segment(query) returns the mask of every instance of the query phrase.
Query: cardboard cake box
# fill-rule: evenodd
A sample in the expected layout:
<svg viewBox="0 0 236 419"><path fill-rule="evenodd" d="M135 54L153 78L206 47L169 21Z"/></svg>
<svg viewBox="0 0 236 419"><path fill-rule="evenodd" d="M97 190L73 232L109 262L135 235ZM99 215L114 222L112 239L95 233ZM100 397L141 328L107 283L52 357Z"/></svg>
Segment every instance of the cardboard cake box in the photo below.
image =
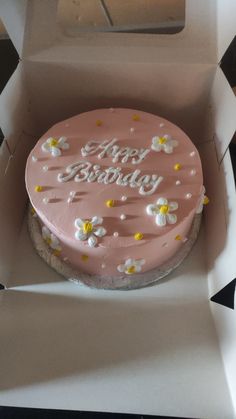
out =
<svg viewBox="0 0 236 419"><path fill-rule="evenodd" d="M184 31L174 35L161 35L110 33L84 33L69 37L57 23L57 0L8 0L1 3L1 17L21 58L16 70L9 81L0 98L1 127L5 138L0 150L0 268L1 282L6 288L0 292L0 328L1 344L0 405L117 412L208 418L234 418L236 410L236 311L211 302L209 298L236 278L235 246L236 216L236 193L228 147L236 128L236 107L235 98L218 64L234 35L236 5L232 0L186 0L186 19ZM24 171L27 155L39 137L55 122L90 109L115 106L131 107L158 114L174 122L184 129L198 147L202 158L206 189L211 202L204 214L204 222L196 245L184 263L168 277L153 287L128 292L116 291L97 291L79 287L62 279L37 256L30 241L25 220L27 199L24 183Z"/></svg>

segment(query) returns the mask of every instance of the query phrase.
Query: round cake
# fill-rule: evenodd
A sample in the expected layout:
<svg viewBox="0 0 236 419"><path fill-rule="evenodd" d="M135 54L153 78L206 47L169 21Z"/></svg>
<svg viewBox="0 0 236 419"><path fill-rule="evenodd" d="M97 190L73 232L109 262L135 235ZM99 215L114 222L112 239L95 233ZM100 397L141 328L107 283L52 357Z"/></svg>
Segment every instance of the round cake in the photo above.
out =
<svg viewBox="0 0 236 419"><path fill-rule="evenodd" d="M32 214L40 227L40 235L50 255L60 260L60 264L70 266L73 271L96 280L108 278L114 289L116 279L120 285L122 280L131 283L134 276L141 280L144 274L154 270L173 260L190 239L194 221L201 213L203 205L207 200L204 194L203 180L201 163L198 151L185 133L171 122L152 114L130 109L112 108L95 110L81 114L54 125L41 137L28 157L26 169L26 186L32 206Z"/></svg>

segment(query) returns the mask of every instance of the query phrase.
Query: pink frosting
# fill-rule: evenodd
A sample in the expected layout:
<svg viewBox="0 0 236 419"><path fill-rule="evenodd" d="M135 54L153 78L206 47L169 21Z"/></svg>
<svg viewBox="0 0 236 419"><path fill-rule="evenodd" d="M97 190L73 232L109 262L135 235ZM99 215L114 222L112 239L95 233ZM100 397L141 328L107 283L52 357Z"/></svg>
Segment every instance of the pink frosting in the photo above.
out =
<svg viewBox="0 0 236 419"><path fill-rule="evenodd" d="M125 263L128 258L143 259L142 272L149 270L160 265L173 256L187 238L201 196L203 181L201 163L198 152L188 136L179 128L170 122L155 115L135 110L119 108L115 109L100 109L84 113L57 124L41 137L28 157L26 169L26 186L30 200L40 220L59 239L62 251L60 256L78 269L91 274L114 275L123 275L117 271L117 266ZM108 185L101 183L75 182L73 178L66 182L59 182L57 178L59 173L64 173L67 166L80 160L87 161L105 168L112 166L121 167L124 174L139 169L144 174L156 174L164 178L155 192L151 195L144 196L139 194L139 188L124 187L113 183ZM152 137L157 136L162 137L167 134L179 142L171 154L151 150L140 164L135 165L130 162L124 163L113 163L110 156L99 160L97 154L82 157L81 148L91 140L103 141L117 138L117 143L120 147L151 148ZM97 247L89 247L87 241L78 241L75 237L76 228L74 222L76 218L89 219L95 216L103 217L103 226L107 231L106 236L99 238ZM161 227L156 224L154 216L149 216L146 212L147 205L155 203L161 197L177 202L179 207L174 212L177 216L177 223ZM42 150L42 144L50 137L58 138L66 136L69 150L62 150L62 155L56 158ZM71 204L67 202L71 191L77 192ZM143 239L138 241L133 238L136 232L143 233ZM106 200L114 200L116 206L109 208L106 204ZM41 192L35 192L35 185L43 186ZM179 171L173 170L176 163L182 165ZM138 115L140 120L133 120L133 115ZM49 198L48 204L44 203L44 198ZM125 220L120 219L121 214L126 216ZM128 200L122 201L122 196L126 196ZM118 237L113 236L114 232L119 233ZM48 170L44 171L43 166L48 166ZM101 125L97 125L96 121L102 121ZM176 236L180 236L180 240L176 240ZM175 181L181 181L178 186ZM82 255L88 255L87 259Z"/></svg>

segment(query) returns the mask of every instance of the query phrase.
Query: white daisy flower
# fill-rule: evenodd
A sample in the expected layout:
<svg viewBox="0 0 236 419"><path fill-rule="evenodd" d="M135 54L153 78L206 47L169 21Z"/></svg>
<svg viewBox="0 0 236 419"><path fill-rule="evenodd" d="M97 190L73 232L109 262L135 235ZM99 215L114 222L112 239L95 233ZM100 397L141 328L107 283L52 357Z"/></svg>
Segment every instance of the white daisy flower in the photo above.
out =
<svg viewBox="0 0 236 419"><path fill-rule="evenodd" d="M203 206L208 204L209 203L209 199L205 194L206 191L204 185L202 191L200 198L199 205L196 211L196 214L198 214L202 213L203 209Z"/></svg>
<svg viewBox="0 0 236 419"><path fill-rule="evenodd" d="M42 150L45 152L49 152L54 157L60 156L61 154L61 150L65 150L69 149L69 144L65 141L67 141L67 138L65 137L61 137L58 139L53 137L49 137L42 145Z"/></svg>
<svg viewBox="0 0 236 419"><path fill-rule="evenodd" d="M42 236L45 241L49 246L52 249L57 252L61 252L61 248L60 243L57 237L52 233L50 231L46 226L43 226L42 229Z"/></svg>
<svg viewBox="0 0 236 419"><path fill-rule="evenodd" d="M151 149L157 152L163 151L168 154L170 154L173 152L173 148L177 146L178 144L178 142L177 141L172 139L169 135L165 135L161 137L157 136L155 136L152 138L152 142Z"/></svg>
<svg viewBox="0 0 236 419"><path fill-rule="evenodd" d="M158 226L164 226L168 223L169 224L175 224L177 221L177 217L174 213L173 215L172 212L178 209L178 203L176 202L170 202L165 198L159 198L156 202L156 204L151 204L146 207L146 211L148 215L155 216L155 221Z"/></svg>
<svg viewBox="0 0 236 419"><path fill-rule="evenodd" d="M76 226L77 230L75 233L75 237L77 240L84 241L88 240L88 245L91 247L95 247L97 244L97 237L103 237L106 233L106 229L100 226L99 225L103 223L103 219L101 217L95 216L90 220L83 220L79 218L78 217L75 221L75 228Z"/></svg>
<svg viewBox="0 0 236 419"><path fill-rule="evenodd" d="M117 266L117 270L122 273L128 274L129 275L137 273L141 271L142 270L142 266L145 262L145 260L143 259L137 260L133 259L129 258L131 259L127 259L124 264L120 265Z"/></svg>

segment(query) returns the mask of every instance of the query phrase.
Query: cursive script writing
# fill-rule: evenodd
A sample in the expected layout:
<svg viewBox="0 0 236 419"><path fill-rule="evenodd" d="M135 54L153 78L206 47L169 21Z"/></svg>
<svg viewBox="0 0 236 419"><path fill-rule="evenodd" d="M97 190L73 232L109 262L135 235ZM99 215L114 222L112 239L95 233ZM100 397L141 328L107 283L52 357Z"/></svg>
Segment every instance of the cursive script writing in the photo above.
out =
<svg viewBox="0 0 236 419"><path fill-rule="evenodd" d="M119 167L110 167L103 169L98 165L94 165L90 162L81 160L70 165L65 168L65 173L59 173L57 178L59 182L66 182L74 178L74 182L96 182L106 184L110 184L115 182L117 185L124 186L129 186L132 188L139 188L139 193L142 195L152 195L156 190L164 178L155 174L141 174L140 170L136 170L127 174L122 173L122 169Z"/></svg>
<svg viewBox="0 0 236 419"><path fill-rule="evenodd" d="M107 157L112 157L112 162L115 163L119 162L119 158L121 163L126 163L131 159L131 164L138 164L142 162L146 156L150 153L150 149L140 148L142 149L127 147L121 147L116 144L117 140L115 137L111 140L106 140L101 142L94 140L89 141L81 150L82 157L85 157L89 155L93 155L97 154L98 160Z"/></svg>

